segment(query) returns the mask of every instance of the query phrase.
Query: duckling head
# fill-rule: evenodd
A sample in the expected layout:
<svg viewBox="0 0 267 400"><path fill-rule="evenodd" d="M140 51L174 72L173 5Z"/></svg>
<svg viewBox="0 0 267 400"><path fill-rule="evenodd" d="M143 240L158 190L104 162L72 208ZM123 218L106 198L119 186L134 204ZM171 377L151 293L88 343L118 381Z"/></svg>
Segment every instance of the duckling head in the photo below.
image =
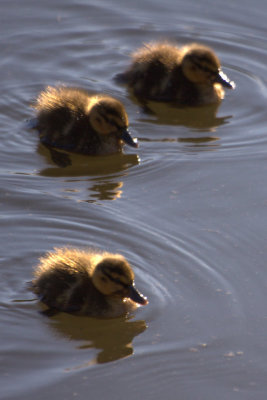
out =
<svg viewBox="0 0 267 400"><path fill-rule="evenodd" d="M128 130L128 117L124 107L121 102L113 98L106 96L97 96L92 98L89 105L89 117L90 123L93 128L98 134L101 138L103 142L107 142L115 137L117 141L122 141L130 146L137 148L138 146L137 140L132 138Z"/></svg>
<svg viewBox="0 0 267 400"><path fill-rule="evenodd" d="M132 301L141 305L145 305L148 304L148 300L135 288L134 283L134 274L129 264L122 256L116 255L110 256L110 255L103 258L96 266L93 273L92 278L93 283L96 288L104 295L108 297L112 297L120 299L128 298L132 300Z"/></svg>
<svg viewBox="0 0 267 400"><path fill-rule="evenodd" d="M230 81L228 77L223 72L221 69L220 62L218 58L210 48L202 45L196 44L192 44L184 47L181 61L181 65L183 73L187 79L193 83L197 84L212 85L216 83L221 84L224 88L234 89L235 85L233 81Z"/></svg>

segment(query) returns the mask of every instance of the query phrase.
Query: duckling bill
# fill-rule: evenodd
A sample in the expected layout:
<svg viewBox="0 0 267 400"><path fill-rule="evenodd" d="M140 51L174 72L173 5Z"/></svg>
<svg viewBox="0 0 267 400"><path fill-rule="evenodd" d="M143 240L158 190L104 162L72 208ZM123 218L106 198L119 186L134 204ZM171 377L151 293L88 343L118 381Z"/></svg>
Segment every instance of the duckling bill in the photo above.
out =
<svg viewBox="0 0 267 400"><path fill-rule="evenodd" d="M135 148L138 147L137 139L132 139L128 129L128 117L124 107L121 102L109 96L100 94L92 96L82 89L66 87L48 87L38 95L35 107L37 114L37 122L36 127L40 135L41 142L48 147L66 150L72 152L87 155L107 155L121 152L124 143Z"/></svg>
<svg viewBox="0 0 267 400"><path fill-rule="evenodd" d="M224 88L230 89L234 89L235 84L222 72L220 62L213 50L206 46L195 43L190 44L180 48L168 42L161 42L157 43L149 43L145 45L132 54L132 62L128 69L124 73L117 76L117 80L122 83L126 83L135 96L143 100L148 100L174 102L183 106L196 106L217 103L221 101L224 97Z"/></svg>
<svg viewBox="0 0 267 400"><path fill-rule="evenodd" d="M131 267L124 257L118 254L94 252L95 251L84 251L73 249L64 248L62 249L56 249L42 258L34 273L35 277L32 283L32 287L33 291L48 308L44 313L48 315L52 315L58 312L63 312L96 317L117 317L133 311L140 305L144 305L148 304L148 300L135 288L134 281L134 273Z"/></svg>

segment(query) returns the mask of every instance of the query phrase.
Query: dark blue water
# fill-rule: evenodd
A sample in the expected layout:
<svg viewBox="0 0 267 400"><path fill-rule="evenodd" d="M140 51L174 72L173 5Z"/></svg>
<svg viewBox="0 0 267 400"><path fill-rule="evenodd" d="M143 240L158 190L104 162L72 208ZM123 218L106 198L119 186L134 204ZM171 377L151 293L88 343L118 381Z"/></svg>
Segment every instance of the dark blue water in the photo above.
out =
<svg viewBox="0 0 267 400"><path fill-rule="evenodd" d="M267 313L266 222L267 196L266 181L267 123L266 35L267 6L264 0L231 2L211 1L112 1L16 1L1 1L0 25L1 41L0 80L1 136L0 146L1 212L1 266L0 301L1 399L13 399L118 399L212 400L216 399L265 400L267 388ZM26 287L39 257L53 248L66 245L81 247L91 246L123 254L135 268L137 286L150 300L149 306L139 309L132 319L97 320L61 314L49 319L39 314L40 305ZM74 156L70 167L60 168L55 165L33 131L28 130L26 121L34 115L31 105L38 93L46 86L59 83L78 86L115 96L124 103L129 115L132 134L139 138L139 150L125 149L125 154L102 158ZM181 44L198 41L214 48L227 75L236 82L236 90L227 93L217 112L208 107L181 110L160 104L151 105L154 114L146 114L124 88L114 82L113 77L127 67L130 53L144 42L168 38Z"/></svg>

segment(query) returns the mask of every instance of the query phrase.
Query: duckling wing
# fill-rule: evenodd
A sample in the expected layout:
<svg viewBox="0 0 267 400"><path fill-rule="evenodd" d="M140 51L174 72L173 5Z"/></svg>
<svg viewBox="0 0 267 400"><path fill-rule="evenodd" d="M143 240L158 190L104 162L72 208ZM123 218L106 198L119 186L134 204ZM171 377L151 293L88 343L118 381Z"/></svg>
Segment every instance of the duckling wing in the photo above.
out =
<svg viewBox="0 0 267 400"><path fill-rule="evenodd" d="M49 150L52 161L58 166L62 168L64 168L71 165L71 160L68 154L64 153L65 152L60 152L51 147L47 145L46 146Z"/></svg>

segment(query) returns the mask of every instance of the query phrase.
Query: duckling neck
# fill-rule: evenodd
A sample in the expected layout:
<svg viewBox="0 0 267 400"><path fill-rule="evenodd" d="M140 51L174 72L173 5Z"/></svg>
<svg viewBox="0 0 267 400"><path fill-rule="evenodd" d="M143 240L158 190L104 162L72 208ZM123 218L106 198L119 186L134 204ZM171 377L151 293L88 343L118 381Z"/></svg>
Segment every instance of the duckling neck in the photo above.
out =
<svg viewBox="0 0 267 400"><path fill-rule="evenodd" d="M109 318L118 317L126 314L129 312L133 312L136 308L135 304L131 300L118 298L115 296L105 296L98 291L95 287L89 296L89 293L86 299L85 299L83 308L79 311L81 315L86 315L94 317L100 316Z"/></svg>
<svg viewBox="0 0 267 400"><path fill-rule="evenodd" d="M137 307L136 303L127 298L123 299L119 299L115 297L110 297L106 300L108 300L108 306L109 308L107 309L106 316L115 317L122 316L135 311Z"/></svg>
<svg viewBox="0 0 267 400"><path fill-rule="evenodd" d="M170 86L172 91L171 96L175 101L184 105L188 105L193 106L199 104L201 96L201 88L197 85L187 79L182 70L180 65L173 69L172 74L170 80Z"/></svg>

